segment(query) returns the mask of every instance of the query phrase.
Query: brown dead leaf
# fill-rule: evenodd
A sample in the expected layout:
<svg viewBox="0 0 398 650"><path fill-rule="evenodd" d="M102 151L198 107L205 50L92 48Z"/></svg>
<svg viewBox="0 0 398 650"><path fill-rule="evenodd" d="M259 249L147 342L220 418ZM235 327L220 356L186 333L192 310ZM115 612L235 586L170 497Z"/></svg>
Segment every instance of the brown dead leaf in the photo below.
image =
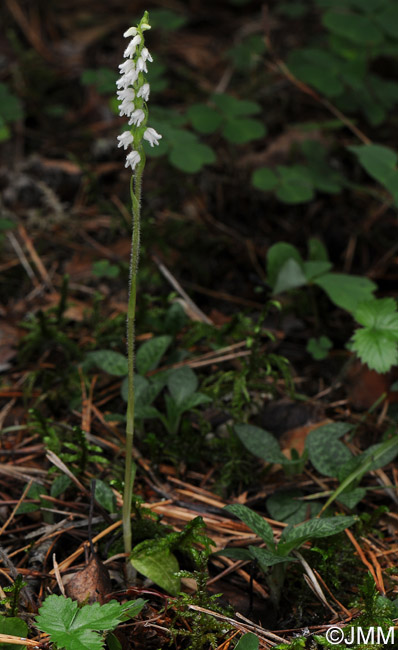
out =
<svg viewBox="0 0 398 650"><path fill-rule="evenodd" d="M87 565L84 569L68 576L63 581L65 588L66 594L74 600L76 600L80 603L90 603L98 602L102 604L106 601L106 597L112 590L112 586L108 570L95 553Z"/></svg>
<svg viewBox="0 0 398 650"><path fill-rule="evenodd" d="M398 392L394 391L390 391L391 386L397 378L393 372L382 374L378 373L374 370L369 369L367 365L362 364L359 360L355 360L347 365L344 382L346 387L348 398L353 408L360 410L367 410L381 397L383 393L386 393L390 402L398 402Z"/></svg>

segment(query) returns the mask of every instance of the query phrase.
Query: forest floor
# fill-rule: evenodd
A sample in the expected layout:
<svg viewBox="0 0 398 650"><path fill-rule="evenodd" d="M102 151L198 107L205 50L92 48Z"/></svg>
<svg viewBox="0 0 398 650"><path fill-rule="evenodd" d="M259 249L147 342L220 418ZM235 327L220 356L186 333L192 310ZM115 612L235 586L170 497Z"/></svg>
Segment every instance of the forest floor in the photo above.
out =
<svg viewBox="0 0 398 650"><path fill-rule="evenodd" d="M257 3L195 2L134 3L133 21L125 1L58 0L51 4L5 0L0 13L6 27L0 40L3 79L13 79L25 112L3 144L0 160L1 215L0 400L1 590L21 576L27 585L21 595L20 615L30 621L48 593L64 593L83 602L88 588L99 600L145 598L147 605L136 620L117 634L123 648L188 647L193 626L203 624L219 648L231 647L241 632L254 632L266 648L303 633L308 638L358 616L369 571L379 594L393 599L396 594L398 471L390 462L363 477L364 497L353 509L336 501L329 514L356 514L358 523L343 534L304 545L301 552L311 572L298 560L290 564L278 609L271 605L264 573L252 562L212 554L208 559L207 600L195 600L194 564L176 544L178 565L192 576L181 578L187 601L142 578L134 588L125 589L120 514L122 497L125 402L121 393L125 373L94 362L99 350L124 354L130 247L129 173L115 141L125 122L112 111L112 76L122 58L121 34L147 8L181 10L189 19L177 32L152 30L149 48L164 63L166 86L155 95L153 105L184 111L200 94L229 89L231 70L225 53L244 34L264 34ZM216 551L263 541L223 508L231 503L250 506L270 524L277 539L287 524L267 500L284 490L304 511L303 520L313 516L312 500L332 493L340 485L336 476L323 474L307 461L294 473L252 454L233 431L235 426L247 422L274 435L287 459L303 455L309 434L324 425L347 424L346 446L354 456L385 439L397 424L395 374L381 375L360 364L345 347L354 329L351 317L311 288L278 296L280 307L275 306L267 280L266 255L271 245L284 240L304 252L313 236L324 242L336 270L371 277L385 296L394 293L397 216L365 194L346 190L334 195L320 194L311 202L291 206L251 187L247 176L257 164L284 163L301 136L290 124L333 118L320 103L270 66L240 83L248 98L261 73L267 86L262 95L269 132L264 141L235 147L216 141L217 162L189 175L162 157L149 158L145 169L137 315L137 348L157 337L170 337L170 345L146 377L185 366L194 370L207 403L187 411L174 428L157 419L139 420L136 437L135 542L179 531L199 515ZM317 31L316 19L292 18L286 32L283 19L270 2L270 26L281 55ZM330 338L332 350L319 361L309 354L308 341L322 336ZM213 608L218 627L193 616L194 607ZM162 392L155 405L166 413L167 400ZM210 647L205 637L196 647ZM91 71L102 69L99 80Z"/></svg>

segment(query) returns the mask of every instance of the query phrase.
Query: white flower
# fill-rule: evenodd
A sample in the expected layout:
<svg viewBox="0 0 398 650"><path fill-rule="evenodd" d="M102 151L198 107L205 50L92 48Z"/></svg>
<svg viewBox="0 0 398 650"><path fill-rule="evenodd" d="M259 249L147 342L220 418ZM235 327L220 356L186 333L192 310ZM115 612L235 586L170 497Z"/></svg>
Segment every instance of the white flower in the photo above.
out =
<svg viewBox="0 0 398 650"><path fill-rule="evenodd" d="M134 170L136 166L140 161L141 159L140 154L136 151L133 150L127 155L125 167L131 166L132 170Z"/></svg>
<svg viewBox="0 0 398 650"><path fill-rule="evenodd" d="M141 25L141 30L144 31L152 28L151 27L149 24L145 23L144 23L142 24Z"/></svg>
<svg viewBox="0 0 398 650"><path fill-rule="evenodd" d="M136 27L131 27L122 35L125 37L135 36L136 35L138 31Z"/></svg>
<svg viewBox="0 0 398 650"><path fill-rule="evenodd" d="M124 58L128 58L134 55L136 48L141 42L141 36L137 33L132 40L131 40L124 53Z"/></svg>
<svg viewBox="0 0 398 650"><path fill-rule="evenodd" d="M131 101L126 99L120 104L119 109L119 115L122 116L126 115L127 116L131 116L135 108L134 103Z"/></svg>
<svg viewBox="0 0 398 650"><path fill-rule="evenodd" d="M143 138L148 141L151 147L152 147L159 144L159 139L161 139L163 135L158 134L155 129L154 129L150 127L146 129L144 133Z"/></svg>
<svg viewBox="0 0 398 650"><path fill-rule="evenodd" d="M124 63L119 65L119 67L120 73L125 74L129 74L134 71L135 71L135 64L133 59L127 59Z"/></svg>
<svg viewBox="0 0 398 650"><path fill-rule="evenodd" d="M140 56L137 61L136 67L139 72L143 72L147 73L148 72L146 64L144 59Z"/></svg>
<svg viewBox="0 0 398 650"><path fill-rule="evenodd" d="M125 151L129 145L133 143L133 136L131 132L129 131L125 131L120 135L116 137L119 141L118 147L124 146L123 147Z"/></svg>
<svg viewBox="0 0 398 650"><path fill-rule="evenodd" d="M125 89L117 91L117 96L119 100L123 101L127 100L132 102L134 100L135 96L135 91L131 88L125 88Z"/></svg>
<svg viewBox="0 0 398 650"><path fill-rule="evenodd" d="M148 83L144 83L140 88L137 93L137 97L141 97L145 100L143 101L148 101L149 97L150 90L150 86Z"/></svg>
<svg viewBox="0 0 398 650"><path fill-rule="evenodd" d="M130 125L134 125L139 126L144 119L145 115L144 111L140 109L136 109L131 115L130 119L128 123Z"/></svg>
<svg viewBox="0 0 398 650"><path fill-rule="evenodd" d="M145 62L147 59L149 62L153 62L153 59L148 50L146 47L143 47L142 52L141 50L141 55Z"/></svg>

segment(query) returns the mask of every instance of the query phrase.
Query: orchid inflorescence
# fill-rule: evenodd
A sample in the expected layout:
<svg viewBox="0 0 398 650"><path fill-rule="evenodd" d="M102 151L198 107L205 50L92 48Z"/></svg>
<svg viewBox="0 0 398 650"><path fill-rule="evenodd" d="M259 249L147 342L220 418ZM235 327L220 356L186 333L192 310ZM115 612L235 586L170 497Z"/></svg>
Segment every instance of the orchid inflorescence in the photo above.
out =
<svg viewBox="0 0 398 650"><path fill-rule="evenodd" d="M119 112L120 116L128 116L130 129L123 132L118 138L119 142L118 147L123 147L125 151L130 144L134 148L126 157L126 167L131 166L133 171L143 158L142 139L148 141L151 146L158 145L161 135L153 128L146 126L148 115L147 103L151 89L145 78L147 71L147 63L153 60L148 50L144 45L144 37L143 32L150 28L147 11L144 15L137 27L131 27L124 34L124 38L133 37L125 50L124 55L125 61L118 67L122 75L117 82L117 96L120 101Z"/></svg>

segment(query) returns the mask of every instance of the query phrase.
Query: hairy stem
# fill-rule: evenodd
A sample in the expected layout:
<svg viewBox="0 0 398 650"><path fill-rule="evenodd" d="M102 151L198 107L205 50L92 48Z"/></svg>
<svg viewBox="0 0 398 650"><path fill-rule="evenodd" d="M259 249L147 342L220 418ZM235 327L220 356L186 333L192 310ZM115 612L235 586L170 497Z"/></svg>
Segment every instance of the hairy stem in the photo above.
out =
<svg viewBox="0 0 398 650"><path fill-rule="evenodd" d="M137 273L139 257L140 238L141 181L145 162L144 155L131 180L130 189L132 204L132 234L130 268L130 281L127 316L127 345L128 367L128 393L126 427L125 462L125 476L122 519L123 524L124 551L130 555L132 548L131 514L133 488L136 470L136 466L133 460L134 414L135 399L134 386L134 353Z"/></svg>

